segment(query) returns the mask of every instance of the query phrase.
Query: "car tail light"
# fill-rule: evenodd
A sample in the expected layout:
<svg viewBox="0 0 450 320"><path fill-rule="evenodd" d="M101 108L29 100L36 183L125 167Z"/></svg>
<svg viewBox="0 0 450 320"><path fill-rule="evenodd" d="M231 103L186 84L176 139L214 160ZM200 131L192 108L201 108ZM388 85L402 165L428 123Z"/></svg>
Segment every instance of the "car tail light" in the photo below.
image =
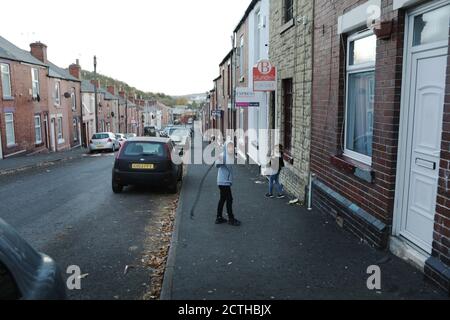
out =
<svg viewBox="0 0 450 320"><path fill-rule="evenodd" d="M169 145L166 144L165 146L167 154L167 159L170 161L172 161L172 156L171 151Z"/></svg>
<svg viewBox="0 0 450 320"><path fill-rule="evenodd" d="M119 151L117 152L115 158L117 163L117 160L119 160L120 155L125 144L126 143L122 144L121 144L119 148Z"/></svg>
<svg viewBox="0 0 450 320"><path fill-rule="evenodd" d="M108 140L108 143L111 143L112 141L112 139L110 137Z"/></svg>

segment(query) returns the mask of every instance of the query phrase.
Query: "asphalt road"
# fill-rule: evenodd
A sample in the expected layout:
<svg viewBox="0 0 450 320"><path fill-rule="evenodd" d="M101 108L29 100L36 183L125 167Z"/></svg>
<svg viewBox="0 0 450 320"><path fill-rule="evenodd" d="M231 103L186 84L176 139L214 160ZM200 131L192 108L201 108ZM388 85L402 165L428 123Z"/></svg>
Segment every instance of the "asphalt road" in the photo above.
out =
<svg viewBox="0 0 450 320"><path fill-rule="evenodd" d="M144 262L144 258L148 252L154 249L150 239L166 206L177 197L161 191L127 188L121 196L113 194L111 188L111 174L114 158L111 153L57 164L48 168L37 169L0 178L0 217L11 225L39 251L50 255L58 264L63 271L66 279L69 275L65 273L68 267L74 265L79 266L84 276L81 283L81 290L68 291L69 299L142 299L151 282L151 270Z"/></svg>

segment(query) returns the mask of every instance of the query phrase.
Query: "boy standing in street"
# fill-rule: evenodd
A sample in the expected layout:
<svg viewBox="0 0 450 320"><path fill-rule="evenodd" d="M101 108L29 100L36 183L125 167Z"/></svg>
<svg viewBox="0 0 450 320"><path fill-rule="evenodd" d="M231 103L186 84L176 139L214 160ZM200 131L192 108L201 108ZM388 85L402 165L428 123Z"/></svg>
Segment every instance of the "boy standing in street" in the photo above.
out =
<svg viewBox="0 0 450 320"><path fill-rule="evenodd" d="M265 195L268 198L274 198L273 191L274 187L276 187L278 194L277 199L284 199L285 197L284 192L284 188L282 184L280 184L279 179L282 168L285 166L284 162L283 145L278 145L271 159L270 166L276 170L276 173L269 176L269 193Z"/></svg>
<svg viewBox="0 0 450 320"><path fill-rule="evenodd" d="M231 189L233 182L233 170L232 166L234 161L234 145L231 141L225 144L223 154L219 158L215 166L218 168L218 174L217 183L220 190L220 198L217 211L217 215L216 224L220 224L227 223L233 226L240 226L241 222L237 220L234 216L233 211L233 198ZM227 207L227 211L229 220L223 219L223 209L226 202Z"/></svg>

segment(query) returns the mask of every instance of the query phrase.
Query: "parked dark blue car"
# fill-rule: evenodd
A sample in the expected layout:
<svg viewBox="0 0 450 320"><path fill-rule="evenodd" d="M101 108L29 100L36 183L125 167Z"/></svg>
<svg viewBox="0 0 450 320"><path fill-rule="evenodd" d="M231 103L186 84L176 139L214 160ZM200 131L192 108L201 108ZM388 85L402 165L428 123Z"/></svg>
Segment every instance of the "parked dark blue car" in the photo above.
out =
<svg viewBox="0 0 450 320"><path fill-rule="evenodd" d="M37 252L25 241L21 238L15 230L0 218L0 300L61 300L66 298L66 291L64 282L60 271L55 262L49 257L43 254Z"/></svg>

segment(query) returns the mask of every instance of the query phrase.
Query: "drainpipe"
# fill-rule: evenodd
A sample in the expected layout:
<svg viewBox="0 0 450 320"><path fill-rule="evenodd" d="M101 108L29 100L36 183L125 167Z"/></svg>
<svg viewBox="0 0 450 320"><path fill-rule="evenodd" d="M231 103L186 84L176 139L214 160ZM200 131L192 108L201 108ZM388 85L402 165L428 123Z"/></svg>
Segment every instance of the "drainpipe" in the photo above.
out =
<svg viewBox="0 0 450 320"><path fill-rule="evenodd" d="M315 179L316 175L312 173L310 173L309 178L308 195L308 211L312 211L312 187L313 179Z"/></svg>

